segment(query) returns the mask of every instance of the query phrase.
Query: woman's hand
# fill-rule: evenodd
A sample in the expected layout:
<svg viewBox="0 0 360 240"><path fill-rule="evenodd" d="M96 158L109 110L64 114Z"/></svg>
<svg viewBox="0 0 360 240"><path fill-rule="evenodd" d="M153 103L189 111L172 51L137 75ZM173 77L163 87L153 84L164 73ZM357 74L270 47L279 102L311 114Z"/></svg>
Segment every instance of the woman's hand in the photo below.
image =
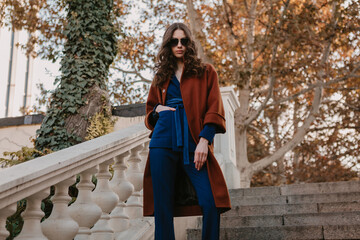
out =
<svg viewBox="0 0 360 240"><path fill-rule="evenodd" d="M176 109L171 107L160 105L158 105L155 110L155 111L159 113L159 112L168 110L175 111L176 111Z"/></svg>
<svg viewBox="0 0 360 240"><path fill-rule="evenodd" d="M208 140L204 138L200 138L200 140L195 150L194 157L195 168L199 171L207 160L208 152Z"/></svg>

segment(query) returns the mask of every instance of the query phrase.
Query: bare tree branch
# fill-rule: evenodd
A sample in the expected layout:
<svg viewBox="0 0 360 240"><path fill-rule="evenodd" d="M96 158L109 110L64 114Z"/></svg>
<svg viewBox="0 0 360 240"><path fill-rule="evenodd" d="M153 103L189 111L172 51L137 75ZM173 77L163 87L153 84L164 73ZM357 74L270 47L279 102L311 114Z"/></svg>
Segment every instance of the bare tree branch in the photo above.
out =
<svg viewBox="0 0 360 240"><path fill-rule="evenodd" d="M226 0L223 0L223 7L225 15L225 21L227 25L226 31L227 30L229 37L227 38L229 46L234 46L236 45L235 40L240 38L234 33L233 28L232 13L229 13L229 9L231 12L231 7L227 2ZM234 68L237 69L239 68L238 60L236 56L236 51L235 49L231 51L229 49L229 54L233 64Z"/></svg>
<svg viewBox="0 0 360 240"><path fill-rule="evenodd" d="M321 104L323 83L318 80L318 85L315 89L315 93L311 108L308 117L304 120L303 124L294 135L293 138L281 147L273 154L262 159L256 162L251 165L252 172L254 173L268 166L273 162L284 156L284 154L294 148L302 141L304 137L307 133L319 110ZM325 64L329 56L330 52L330 48L334 35L333 35L328 38L322 55L321 64L325 69ZM337 3L333 1L333 13L332 17L331 22L332 27L335 28L337 23L336 15L336 11ZM319 79L323 79L325 75L324 69L319 71Z"/></svg>
<svg viewBox="0 0 360 240"><path fill-rule="evenodd" d="M347 155L353 153L351 152L357 151L357 149L353 149L349 148L348 150L342 153L334 155L329 159L333 160L338 159L342 157L347 156ZM352 168L357 165L356 162L352 162L350 168Z"/></svg>
<svg viewBox="0 0 360 240"><path fill-rule="evenodd" d="M154 67L146 63L143 63L144 67L148 69L153 69Z"/></svg>
<svg viewBox="0 0 360 240"><path fill-rule="evenodd" d="M355 75L356 71L360 70L360 67L356 67L350 74L344 77L342 77L336 78L327 82L323 83L323 88L334 88L330 85L346 81L350 78L360 78L360 75ZM312 90L319 85L316 84L312 84L307 87L309 88L304 89L299 92L287 97L288 98L281 99L272 103L266 106L270 106L278 104L282 102L292 100L303 94ZM263 88L254 91L254 95L260 95L264 93L269 91L269 88ZM360 89L360 87L351 87L347 88L336 88L337 90L342 91L351 90L355 90ZM279 92L280 91L287 88L283 86L279 88L275 88L273 91Z"/></svg>
<svg viewBox="0 0 360 240"><path fill-rule="evenodd" d="M251 6L249 10L249 17L248 17L250 20L248 22L247 37L246 35L247 48L245 61L247 65L249 65L250 70L252 70L253 56L254 33L255 21L256 16L256 12L257 0L252 0L251 2Z"/></svg>
<svg viewBox="0 0 360 240"><path fill-rule="evenodd" d="M233 15L232 9L229 3L225 0L223 0L223 7L225 15L225 19L226 23L228 26L229 35L233 37L233 38L238 40L241 38L238 35L237 36L233 30L233 25L234 27L232 15ZM229 12L230 10L230 14Z"/></svg>
<svg viewBox="0 0 360 240"><path fill-rule="evenodd" d="M322 90L319 86L315 90L315 95L312 106L311 110L307 118L304 122L303 124L294 135L293 138L281 147L274 153L273 154L262 159L252 164L251 168L253 173L257 172L271 164L273 162L280 158L287 152L297 146L302 140L306 134L311 124L314 120L317 113L319 109L320 104L322 95Z"/></svg>
<svg viewBox="0 0 360 240"><path fill-rule="evenodd" d="M223 0L223 7L225 14L225 21L228 27L226 28L230 37L228 40L229 44L233 46L235 45L235 40L239 40L240 40L240 36L236 35L233 29L234 24L233 23L233 17L232 19L233 13L232 8L229 3L225 0ZM270 25L268 25L265 32L265 41L264 39L265 44L260 49L255 57L253 57L252 62L253 62L263 54L267 46L267 41L269 33L270 27ZM234 50L230 52L230 55L233 61L235 68L239 67L238 64L236 57L235 59L236 54ZM239 42L239 47L242 53L243 53L243 49ZM249 15L250 13L248 12L248 8L247 11ZM246 2L245 0L245 4L247 4ZM244 58L247 58L244 56L243 54Z"/></svg>
<svg viewBox="0 0 360 240"><path fill-rule="evenodd" d="M269 84L268 94L267 95L264 101L259 108L250 115L245 121L244 126L248 126L251 122L257 118L264 109L266 106L273 93L273 88L276 80L272 70L271 70L268 78ZM279 31L277 29L280 29L283 24L284 20L284 17L289 5L290 0L287 0L284 7L283 11L281 15L281 18L278 25L275 31ZM270 69L273 69L273 65L276 58L277 51L278 47L278 44L275 44L272 50L272 57L270 63Z"/></svg>
<svg viewBox="0 0 360 240"><path fill-rule="evenodd" d="M186 0L186 5L189 18L190 22L190 28L193 34L198 51L198 53L201 59L206 62L213 64L213 62L211 58L207 55L202 45L201 44L200 39L205 40L206 38L204 33L201 28L201 22L199 14L196 11L194 7L193 0Z"/></svg>
<svg viewBox="0 0 360 240"><path fill-rule="evenodd" d="M355 111L360 111L360 106L355 106L345 103L343 103L344 105Z"/></svg>
<svg viewBox="0 0 360 240"><path fill-rule="evenodd" d="M341 91L346 91L359 90L360 88L360 87L348 87L346 88L342 87L340 88L336 88L336 90ZM328 86L324 86L325 89L331 89L334 87ZM356 78L360 78L360 74L359 76Z"/></svg>
<svg viewBox="0 0 360 240"><path fill-rule="evenodd" d="M186 5L185 4L187 3L185 1L179 0L173 0L173 1L178 3Z"/></svg>
<svg viewBox="0 0 360 240"><path fill-rule="evenodd" d="M128 74L133 74L141 79L141 80L135 82L153 83L152 82L152 80L146 78L142 76L143 75L138 72L139 71L133 70L126 70L119 68L121 67L116 67L114 66L113 68L121 72Z"/></svg>
<svg viewBox="0 0 360 240"><path fill-rule="evenodd" d="M267 137L268 140L273 140L273 137L272 137L267 133L263 131L251 124L250 126L249 124L249 128L250 128L263 135Z"/></svg>
<svg viewBox="0 0 360 240"><path fill-rule="evenodd" d="M249 14L249 10L247 2L247 0L243 0L245 8L248 14Z"/></svg>
<svg viewBox="0 0 360 240"><path fill-rule="evenodd" d="M326 130L336 129L339 128L338 125L334 125L334 126L321 127L311 128L310 127L309 132L321 131ZM360 129L360 126L341 126L340 129Z"/></svg>
<svg viewBox="0 0 360 240"><path fill-rule="evenodd" d="M324 83L322 82L318 82L314 84L309 85L308 88L303 89L300 91L292 95L287 97L271 103L266 106L271 106L279 104L283 102L289 101L294 99L318 87L328 87L332 84L334 84L342 82L347 80L350 78L360 78L360 75L357 75L354 73L360 69L360 65L359 67L355 68L349 75L334 79Z"/></svg>

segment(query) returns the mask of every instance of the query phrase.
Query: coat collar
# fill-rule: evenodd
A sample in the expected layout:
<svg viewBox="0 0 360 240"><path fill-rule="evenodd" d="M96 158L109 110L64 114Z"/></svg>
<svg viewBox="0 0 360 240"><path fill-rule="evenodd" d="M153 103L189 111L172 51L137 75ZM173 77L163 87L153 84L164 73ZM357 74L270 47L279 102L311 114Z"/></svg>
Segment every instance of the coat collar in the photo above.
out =
<svg viewBox="0 0 360 240"><path fill-rule="evenodd" d="M162 84L163 85L159 87L159 91L160 91L159 95L161 100L161 104L164 105L165 105L166 96L168 87L170 83L170 79L167 80L167 81Z"/></svg>

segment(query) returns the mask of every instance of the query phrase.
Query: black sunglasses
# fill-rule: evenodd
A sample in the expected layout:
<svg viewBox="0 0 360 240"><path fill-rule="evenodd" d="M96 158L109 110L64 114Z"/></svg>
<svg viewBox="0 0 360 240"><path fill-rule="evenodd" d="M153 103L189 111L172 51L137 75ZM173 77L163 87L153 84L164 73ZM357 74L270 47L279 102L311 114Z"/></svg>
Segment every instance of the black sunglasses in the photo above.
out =
<svg viewBox="0 0 360 240"><path fill-rule="evenodd" d="M187 38L183 38L179 39L175 38L172 38L169 43L171 47L174 47L178 45L179 41L182 43L180 44L186 47L188 45L189 41L189 39Z"/></svg>

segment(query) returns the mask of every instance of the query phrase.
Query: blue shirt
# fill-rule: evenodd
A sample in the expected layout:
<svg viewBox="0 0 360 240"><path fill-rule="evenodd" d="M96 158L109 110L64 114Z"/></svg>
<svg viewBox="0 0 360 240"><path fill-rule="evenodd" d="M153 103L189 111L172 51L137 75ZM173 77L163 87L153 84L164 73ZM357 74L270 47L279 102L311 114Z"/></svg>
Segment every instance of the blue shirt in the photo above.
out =
<svg viewBox="0 0 360 240"><path fill-rule="evenodd" d="M171 148L175 151L183 151L183 146L185 146L184 139L182 139L182 144L179 148L179 134L186 136L184 132L184 128L185 120L187 126L187 120L185 110L182 103L182 98L180 88L180 83L174 74L168 86L165 104L167 106L177 108L177 111L166 110L158 113L159 117L156 123L152 136L149 147L156 147ZM209 142L210 145L215 135L215 125L211 124L205 124L204 129L200 132L199 138L202 137L206 138ZM188 136L188 152L194 152L196 148L196 144L191 135L189 128L187 128ZM154 109L154 114L156 114L155 111L156 106Z"/></svg>

